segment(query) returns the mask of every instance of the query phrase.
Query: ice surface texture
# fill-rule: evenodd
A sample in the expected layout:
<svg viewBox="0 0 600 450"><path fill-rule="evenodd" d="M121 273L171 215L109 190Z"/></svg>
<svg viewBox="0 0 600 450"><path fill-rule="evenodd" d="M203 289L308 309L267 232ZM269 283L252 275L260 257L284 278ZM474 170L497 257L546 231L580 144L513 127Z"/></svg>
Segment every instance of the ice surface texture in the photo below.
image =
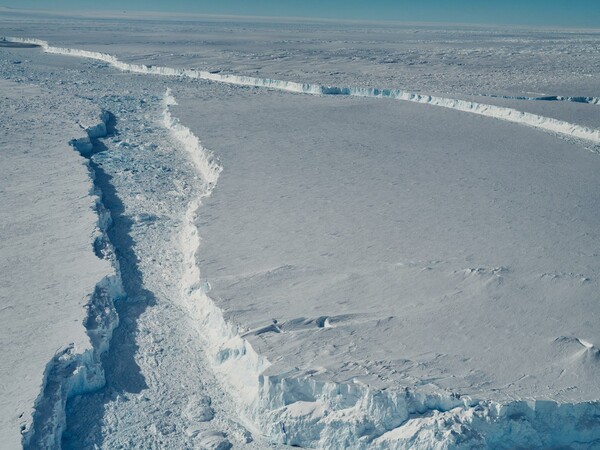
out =
<svg viewBox="0 0 600 450"><path fill-rule="evenodd" d="M217 151L224 169L213 192L199 211L198 225L203 239L198 255L200 269L212 286L208 294L225 313L226 321L200 293L192 303L201 311L196 315L206 330L223 330L214 337L215 369L246 401L246 414L269 435L288 444L329 448L423 448L536 447L573 444L575 433L587 437L583 449L598 438L598 403L585 401L596 397L594 352L572 339L553 341L563 332L548 325L570 305L587 303L597 283L568 273L549 275L551 266L593 267L594 256L567 258L545 244L555 231L540 232L543 223L553 223L552 229L573 226L559 218L574 191L587 195L565 180L576 174L593 190L597 155L538 131L413 104L373 106L369 100L258 94L233 88L218 99L183 88L175 115L203 136L203 144ZM552 167L561 167L561 178L525 215L520 208L524 192L546 184ZM564 318L564 328L595 337L592 324L570 306L570 316ZM514 316L525 308L533 316L524 324ZM232 333L227 322L243 325ZM244 385L239 374L253 374ZM576 229L596 233L581 223ZM201 104L205 113L197 114L196 105ZM274 129L280 139L271 144ZM250 382L260 380L258 390Z"/></svg>

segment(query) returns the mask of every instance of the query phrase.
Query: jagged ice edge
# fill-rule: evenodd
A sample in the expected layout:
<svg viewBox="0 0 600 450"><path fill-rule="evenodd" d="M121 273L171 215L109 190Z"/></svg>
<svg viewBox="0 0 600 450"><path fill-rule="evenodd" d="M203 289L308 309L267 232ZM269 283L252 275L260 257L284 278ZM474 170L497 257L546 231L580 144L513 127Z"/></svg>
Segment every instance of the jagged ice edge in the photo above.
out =
<svg viewBox="0 0 600 450"><path fill-rule="evenodd" d="M484 116L531 127L561 135L600 144L600 130L594 129L560 120L520 111L512 108L484 104L470 101L418 94L396 89L386 89L355 87L337 87L253 77L229 74L219 74L193 69L182 69L126 63L109 54L84 50L50 46L46 41L30 38L4 37L8 41L39 45L45 52L92 59L105 62L122 71L165 76L179 76L237 85L268 88L283 91L316 95L339 95L361 97L387 98L437 106ZM593 97L591 103L598 103L599 99Z"/></svg>

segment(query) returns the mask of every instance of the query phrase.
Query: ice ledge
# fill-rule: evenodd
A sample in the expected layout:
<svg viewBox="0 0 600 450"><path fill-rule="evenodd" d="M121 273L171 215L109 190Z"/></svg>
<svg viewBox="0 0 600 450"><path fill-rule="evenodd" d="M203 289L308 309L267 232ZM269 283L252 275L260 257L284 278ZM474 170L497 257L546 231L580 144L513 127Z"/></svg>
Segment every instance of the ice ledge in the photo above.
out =
<svg viewBox="0 0 600 450"><path fill-rule="evenodd" d="M600 130L594 129L560 120L520 111L515 109L463 100L411 93L398 89L389 89L325 86L321 85L230 74L222 74L193 69L183 69L127 63L112 55L84 50L50 46L48 42L37 39L5 37L6 41L37 45L41 47L44 52L92 59L102 61L122 71L152 75L186 77L237 85L268 88L283 91L317 95L339 95L359 97L386 98L431 105L484 116L531 127L564 136L583 140L600 145ZM593 96L587 103L598 104L600 99ZM569 97L583 99L588 97Z"/></svg>
<svg viewBox="0 0 600 450"><path fill-rule="evenodd" d="M98 218L93 245L93 249L98 257L109 261L113 265L114 273L105 277L97 283L88 300L86 317L84 323L91 347L81 350L70 344L58 351L46 367L43 378L42 389L35 403L32 420L28 427L22 430L22 444L24 449L60 448L62 435L66 425L66 402L72 397L99 389L106 383L101 358L108 349L112 333L118 324L118 318L114 305L115 300L124 296L118 263L108 236L107 231L111 224L110 214L102 203L102 194L94 183L90 193L96 197L96 211ZM87 127L81 126L85 131L84 135L71 140L70 144L85 157L93 150L92 139L106 135L106 124L109 118L108 112L101 112L98 122ZM93 181L93 173L90 168L90 175Z"/></svg>
<svg viewBox="0 0 600 450"><path fill-rule="evenodd" d="M567 445L573 448L589 448L600 441L600 402L565 404L543 400L523 400L501 403L490 401L477 401L445 391L425 393L417 389L391 390L384 391L351 383L336 383L315 381L305 376L292 379L284 376L263 377L255 406L261 428L277 441L291 445L320 448L393 449L426 448L430 449L467 448L544 448Z"/></svg>
<svg viewBox="0 0 600 450"><path fill-rule="evenodd" d="M236 327L225 320L223 313L207 294L211 286L202 280L195 257L201 242L195 220L202 201L194 200L189 204L181 240L185 261L185 271L182 281L182 301L193 318L214 371L225 387L239 403L241 417L247 427L268 436L272 441L295 446L334 449L400 449L419 448L436 449L505 448L543 448L568 445L572 448L589 448L600 443L600 401L573 404L542 400L519 400L507 402L482 401L441 389L411 388L382 390L357 382L338 383L327 380L327 374L311 374L299 372L270 374L274 369L268 359L257 353ZM164 101L164 124L190 155L204 181L201 197L209 197L223 169L194 134L171 115L169 106L177 103L168 89Z"/></svg>
<svg viewBox="0 0 600 450"><path fill-rule="evenodd" d="M600 97L580 96L561 96L549 95L539 96L509 95L487 94L484 93L480 94L474 94L476 95L485 97L512 100L537 101L558 102L563 102L582 103L594 105L600 105Z"/></svg>

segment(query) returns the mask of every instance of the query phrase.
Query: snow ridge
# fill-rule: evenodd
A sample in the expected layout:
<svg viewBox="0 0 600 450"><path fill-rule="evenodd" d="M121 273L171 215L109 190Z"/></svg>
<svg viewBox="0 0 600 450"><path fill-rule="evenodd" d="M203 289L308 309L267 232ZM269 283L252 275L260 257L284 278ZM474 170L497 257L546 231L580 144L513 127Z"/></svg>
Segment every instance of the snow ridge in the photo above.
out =
<svg viewBox="0 0 600 450"><path fill-rule="evenodd" d="M569 137L600 144L600 130L594 129L560 120L520 111L511 108L484 104L470 101L411 93L397 89L386 89L355 87L337 87L253 77L240 75L212 73L194 69L182 69L126 63L112 55L84 50L50 46L48 42L37 39L6 37L8 41L39 45L45 52L92 59L102 61L120 70L137 73L167 76L187 77L237 85L268 88L283 91L316 95L339 95L359 97L387 98L437 106L498 119L531 127ZM600 98L591 98L590 103L599 104Z"/></svg>
<svg viewBox="0 0 600 450"><path fill-rule="evenodd" d="M196 222L202 198L210 196L223 169L192 132L171 115L169 107L177 103L168 89L164 98L163 122L188 153L196 166L203 182L201 196L189 203L181 243L184 252L186 269L182 279L181 300L195 320L200 338L214 370L225 386L239 402L241 416L247 427L266 435L272 441L301 447L341 449L405 449L417 447L435 449L462 448L539 448L568 445L572 448L587 448L600 442L600 426L596 419L600 414L600 402L562 404L552 401L536 400L501 403L474 399L448 391L405 388L382 390L354 381L339 383L325 380L317 373L294 372L278 374L266 374L272 363L255 351L239 329L226 321L221 310L208 295L210 283L202 278L195 258L201 242Z"/></svg>
<svg viewBox="0 0 600 450"><path fill-rule="evenodd" d="M114 269L114 273L105 277L96 284L94 291L89 297L84 324L91 346L80 352L72 343L58 351L46 367L41 391L35 403L32 422L29 428L22 431L22 444L24 449L53 448L60 448L62 435L66 427L66 402L72 397L99 389L106 383L101 358L108 349L112 333L118 324L118 317L114 305L115 300L124 296L119 267L106 231L111 225L111 215L102 202L102 193L95 183L90 193L96 197L95 207L98 218L93 247L95 254L100 258L110 261ZM98 123L86 128L85 136L73 140L69 143L84 156L93 150L92 139L106 135L106 124L109 117L107 113L103 112ZM94 174L88 162L88 170L94 183Z"/></svg>
<svg viewBox="0 0 600 450"><path fill-rule="evenodd" d="M170 130L173 136L186 150L199 173L202 183L200 196L191 201L187 208L184 227L181 238L185 268L182 280L181 300L194 320L206 351L216 373L220 375L236 397L240 397L241 403L249 405L254 401L258 387L258 377L270 364L265 358L258 355L247 341L241 337L236 327L226 321L221 311L207 294L210 288L208 281L203 281L196 261L196 254L201 242L196 222L198 211L201 205L202 198L210 196L216 184L222 169L209 150L205 149L195 135L170 114L170 106L178 104L168 88L164 100L163 122L165 127Z"/></svg>

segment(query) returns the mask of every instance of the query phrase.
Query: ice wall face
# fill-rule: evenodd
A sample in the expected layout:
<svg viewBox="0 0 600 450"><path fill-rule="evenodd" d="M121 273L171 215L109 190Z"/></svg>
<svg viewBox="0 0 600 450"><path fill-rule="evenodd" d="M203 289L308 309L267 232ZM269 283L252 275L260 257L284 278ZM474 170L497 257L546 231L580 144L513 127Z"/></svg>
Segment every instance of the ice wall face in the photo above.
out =
<svg viewBox="0 0 600 450"><path fill-rule="evenodd" d="M427 104L485 116L524 125L567 136L588 141L596 144L600 144L600 130L593 129L563 121L520 111L510 108L483 104L470 101L417 94L395 89L336 87L261 78L246 76L214 73L192 69L182 69L126 63L111 55L97 52L67 48L54 47L41 40L9 37L11 41L38 45L43 48L45 52L93 59L105 62L120 70L131 72L163 76L175 76L209 80L224 83L244 86L261 87L289 92L301 93L315 95L336 95L384 98ZM599 98L590 98L588 103L597 104Z"/></svg>
<svg viewBox="0 0 600 450"><path fill-rule="evenodd" d="M447 393L426 394L409 391L380 390L354 384L335 384L317 381L309 378L261 377L263 384L260 393L258 421L272 438L289 445L313 448L401 449L420 448L446 449L497 448L547 448L565 446L573 448L593 448L600 440L600 431L595 423L600 409L600 403L562 404L551 401L516 401L503 404L492 402L474 402L469 398Z"/></svg>
<svg viewBox="0 0 600 450"><path fill-rule="evenodd" d="M202 279L196 260L196 254L199 249L201 241L196 223L202 199L211 195L223 168L215 159L211 151L204 148L196 136L171 115L170 107L178 103L168 88L164 97L163 123L188 154L204 184L203 192L200 197L190 202L186 212L184 229L181 236L181 242L185 259L185 269L181 283L181 293L182 301L192 317L204 342L206 353L214 363L213 367L217 373L242 401L251 422L255 420L251 413L259 390L260 376L270 363L265 358L258 355L247 341L240 336L236 327L226 321L221 311L208 296L210 284Z"/></svg>

